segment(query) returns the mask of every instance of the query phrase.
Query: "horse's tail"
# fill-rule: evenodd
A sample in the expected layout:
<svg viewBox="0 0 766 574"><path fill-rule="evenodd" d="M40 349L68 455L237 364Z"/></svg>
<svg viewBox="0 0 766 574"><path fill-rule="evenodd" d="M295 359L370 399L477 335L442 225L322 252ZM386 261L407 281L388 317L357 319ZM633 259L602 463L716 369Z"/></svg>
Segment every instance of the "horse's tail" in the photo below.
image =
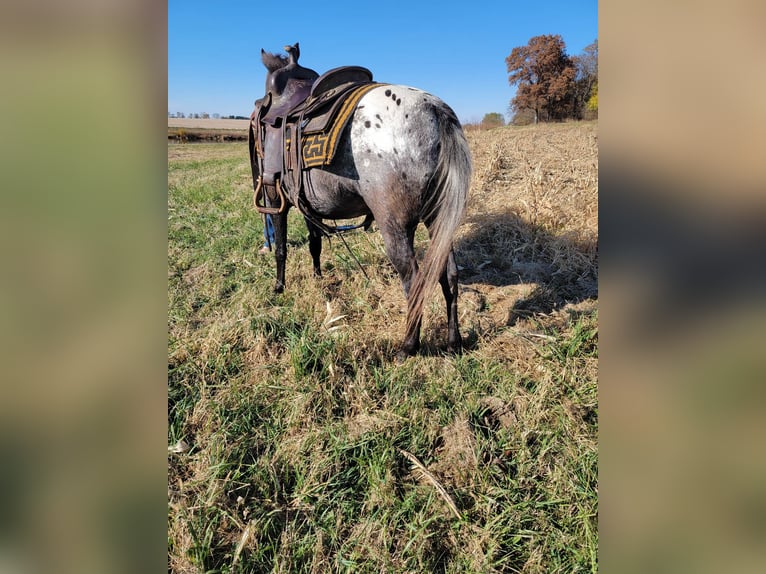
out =
<svg viewBox="0 0 766 574"><path fill-rule="evenodd" d="M408 300L407 331L416 325L422 317L426 299L432 292L438 282L445 267L452 248L452 240L465 212L472 171L470 150L459 121L452 109L441 101L434 106L439 128L439 149L436 169L427 188L421 218L428 226L430 237L430 244L424 256L417 275L411 286Z"/></svg>

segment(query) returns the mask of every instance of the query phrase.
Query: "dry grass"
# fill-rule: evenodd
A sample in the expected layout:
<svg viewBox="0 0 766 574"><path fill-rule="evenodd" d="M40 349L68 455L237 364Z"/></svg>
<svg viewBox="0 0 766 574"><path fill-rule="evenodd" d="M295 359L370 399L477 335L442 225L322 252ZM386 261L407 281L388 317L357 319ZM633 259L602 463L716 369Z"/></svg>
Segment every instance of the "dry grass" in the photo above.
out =
<svg viewBox="0 0 766 574"><path fill-rule="evenodd" d="M467 217L454 242L461 271L460 325L468 346L463 356L443 356L446 333L443 303L436 295L425 311L423 353L398 366L391 361L402 331L405 305L398 278L385 258L379 233L355 232L346 238L370 278L365 278L339 240L325 245L322 280L313 279L304 223L291 213L286 292L273 296L274 260L256 255L262 241L262 223L252 211L246 146L239 144L169 145L169 446L184 441L191 449L169 453L169 570L176 572L220 571L227 572L532 572L595 571L597 496L597 126L590 122L468 132L475 168ZM425 234L418 233L418 249L426 247Z"/></svg>

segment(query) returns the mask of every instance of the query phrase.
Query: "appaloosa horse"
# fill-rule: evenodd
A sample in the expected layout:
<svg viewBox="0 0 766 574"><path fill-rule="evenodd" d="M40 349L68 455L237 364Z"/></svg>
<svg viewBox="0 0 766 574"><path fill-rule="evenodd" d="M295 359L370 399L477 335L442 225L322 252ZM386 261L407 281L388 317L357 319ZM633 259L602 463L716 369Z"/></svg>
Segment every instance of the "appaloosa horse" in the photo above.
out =
<svg viewBox="0 0 766 574"><path fill-rule="evenodd" d="M291 205L301 209L309 229L309 246L316 275L322 275L319 262L324 227L322 220L348 219L362 216L373 217L383 237L387 255L398 272L408 303L405 337L397 357L401 359L418 351L425 299L439 282L446 302L448 323L448 351L459 351L462 342L458 327L458 273L452 246L453 237L465 211L471 175L470 152L460 124L453 110L437 97L408 86L373 83L370 71L356 67L335 69L321 76L297 63L299 51L297 44L285 48L290 58L261 51L262 60L268 71L265 97L258 100L251 119L250 147L254 184L264 212L272 215L274 227L277 274L275 292L282 292L285 284L287 213ZM337 149L321 163L312 162L307 146L312 143L304 130L314 116L333 106L338 116L346 115L345 124L334 123L337 133L325 132ZM413 248L416 227L422 220L429 231L430 244L419 266ZM334 93L354 93L347 102L333 104ZM328 104L314 113L321 98L328 98Z"/></svg>

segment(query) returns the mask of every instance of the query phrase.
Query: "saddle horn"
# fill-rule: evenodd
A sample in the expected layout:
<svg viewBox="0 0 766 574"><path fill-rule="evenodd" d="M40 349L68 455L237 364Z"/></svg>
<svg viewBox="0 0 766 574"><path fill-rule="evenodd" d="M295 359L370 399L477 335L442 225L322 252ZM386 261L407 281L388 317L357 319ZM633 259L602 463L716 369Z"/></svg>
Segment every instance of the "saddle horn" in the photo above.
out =
<svg viewBox="0 0 766 574"><path fill-rule="evenodd" d="M289 63L293 64L297 64L298 60L300 56L300 51L299 44L297 41L293 46L288 45L283 48L288 54L289 59Z"/></svg>

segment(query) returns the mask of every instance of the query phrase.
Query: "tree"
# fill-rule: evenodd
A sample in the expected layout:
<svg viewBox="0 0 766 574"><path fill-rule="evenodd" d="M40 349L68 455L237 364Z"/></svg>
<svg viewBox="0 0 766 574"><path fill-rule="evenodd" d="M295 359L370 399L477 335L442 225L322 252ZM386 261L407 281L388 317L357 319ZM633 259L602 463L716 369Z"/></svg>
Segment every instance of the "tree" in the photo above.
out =
<svg viewBox="0 0 766 574"><path fill-rule="evenodd" d="M514 111L529 109L535 111L535 121L559 120L572 116L574 103L572 95L577 72L574 61L565 53L565 44L560 35L542 35L531 38L528 45L514 48L506 60L510 86L517 86L517 94L511 101L511 106Z"/></svg>
<svg viewBox="0 0 766 574"><path fill-rule="evenodd" d="M589 104L594 88L597 84L598 76L598 39L584 49L583 54L573 58L577 72L574 87L574 115L577 119L581 119L584 111L588 110L593 111Z"/></svg>
<svg viewBox="0 0 766 574"><path fill-rule="evenodd" d="M593 89L591 97L588 101L587 106L588 110L598 113L598 84L597 80Z"/></svg>
<svg viewBox="0 0 766 574"><path fill-rule="evenodd" d="M533 110L526 108L516 111L515 114L512 110L512 118L510 123L515 126L521 126L533 124L535 121L535 113Z"/></svg>
<svg viewBox="0 0 766 574"><path fill-rule="evenodd" d="M489 128L497 127L505 125L505 121L503 115L499 113L493 112L495 113L486 113L481 123L482 127Z"/></svg>

